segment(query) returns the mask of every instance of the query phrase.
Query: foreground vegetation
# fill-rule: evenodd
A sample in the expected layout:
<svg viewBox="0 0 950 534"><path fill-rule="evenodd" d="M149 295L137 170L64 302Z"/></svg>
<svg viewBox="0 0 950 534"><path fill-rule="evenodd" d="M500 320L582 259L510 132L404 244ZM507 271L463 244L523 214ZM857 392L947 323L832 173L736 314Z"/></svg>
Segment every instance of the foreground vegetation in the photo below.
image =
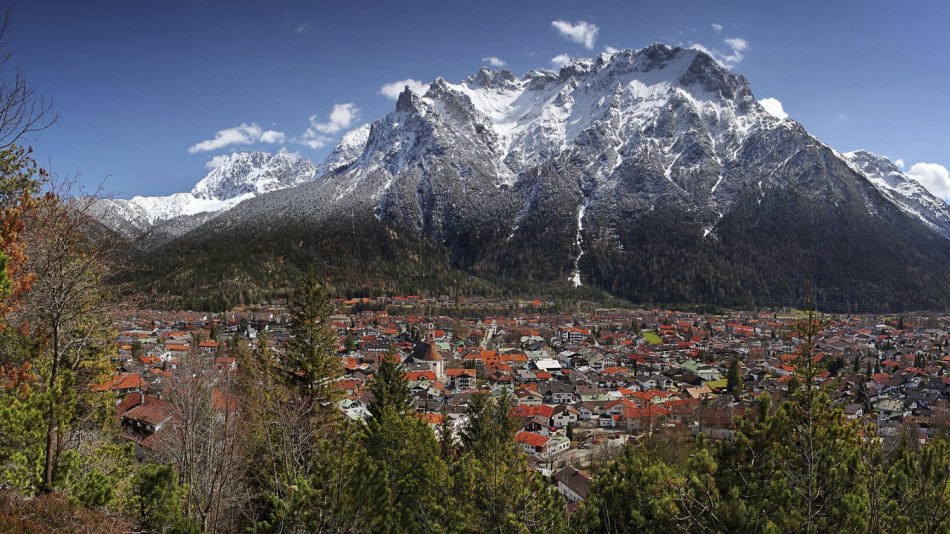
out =
<svg viewBox="0 0 950 534"><path fill-rule="evenodd" d="M0 335L0 511L5 526L27 532L63 530L182 532L654 532L680 530L691 532L950 532L950 448L942 436L922 444L908 437L885 443L844 415L811 380L823 370L811 358L822 322L809 314L799 322L800 355L788 400L775 407L766 396L759 399L755 410L736 423L734 439L711 443L701 436L681 455L647 438L596 474L590 494L571 515L553 483L531 467L515 440L511 396L503 391L474 393L468 404L466 423L455 432L444 422L435 431L413 408L401 369L389 358L381 363L371 383L370 415L365 422L349 420L338 410L336 381L343 372L327 319L332 309L325 289L313 275L305 277L291 298L292 340L276 352L265 342L252 346L236 341L237 370L211 382L196 372L167 392L176 409L174 446L136 461L132 445L121 437L114 413L115 399L94 387L108 376L115 335L107 329L111 294L103 279L114 265L114 252L97 238L82 202L38 194L44 178L26 150L10 148L0 153L1 288L4 307Z"/></svg>

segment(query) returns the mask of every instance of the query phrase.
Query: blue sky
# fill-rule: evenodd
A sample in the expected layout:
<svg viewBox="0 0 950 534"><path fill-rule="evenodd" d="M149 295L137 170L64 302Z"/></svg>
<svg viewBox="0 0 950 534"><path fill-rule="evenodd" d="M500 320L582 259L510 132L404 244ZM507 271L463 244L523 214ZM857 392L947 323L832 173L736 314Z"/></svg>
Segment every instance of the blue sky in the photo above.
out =
<svg viewBox="0 0 950 534"><path fill-rule="evenodd" d="M555 56L590 57L612 48L639 48L654 42L703 46L750 80L756 98L777 98L788 114L824 142L842 151L865 148L903 161L907 168L920 161L937 165L915 168L941 196L950 197L950 145L946 131L950 120L950 1L899 2L887 1L753 3L720 1L672 2L485 1L473 2L329 2L298 0L243 1L179 0L12 0L13 55L40 93L53 98L60 122L30 139L41 161L61 176L81 173L81 182L91 187L107 177L106 188L124 196L188 191L205 173L212 158L237 150L291 150L320 161L345 131L393 110L394 103L380 89L387 83L409 79L428 82L439 76L457 82L497 58L519 76L533 68L551 68ZM235 140L254 142L226 145Z"/></svg>

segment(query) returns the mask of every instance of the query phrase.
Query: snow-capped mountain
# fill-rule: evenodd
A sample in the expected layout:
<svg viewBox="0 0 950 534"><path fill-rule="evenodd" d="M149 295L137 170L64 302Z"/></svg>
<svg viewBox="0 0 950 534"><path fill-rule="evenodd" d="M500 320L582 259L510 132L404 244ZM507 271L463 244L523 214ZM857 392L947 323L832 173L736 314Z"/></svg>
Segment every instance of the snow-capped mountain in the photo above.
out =
<svg viewBox="0 0 950 534"><path fill-rule="evenodd" d="M859 168L865 176L884 193L886 197L907 213L922 221L945 237L950 238L950 205L935 196L914 179L902 172L898 166L888 158L862 150L843 154L846 158Z"/></svg>
<svg viewBox="0 0 950 534"><path fill-rule="evenodd" d="M839 154L807 133L796 121L773 117L757 102L745 78L729 72L704 52L658 44L571 62L556 72L532 71L520 78L509 72L484 69L457 84L437 78L421 96L406 88L389 114L348 133L319 168L319 177L300 186L251 198L202 224L182 239L194 244L239 235L302 227L312 247L344 227L356 244L362 235L405 235L439 248L450 268L477 275L589 285L636 300L771 303L801 292L807 278L816 280L838 304L916 294L914 285L937 275L950 258L945 204L905 176L864 156ZM950 280L934 284L938 302L950 302ZM397 250L383 253L388 261L399 261Z"/></svg>
<svg viewBox="0 0 950 534"><path fill-rule="evenodd" d="M102 201L106 204L100 208L104 221L115 229L131 234L144 231L180 218L186 218L189 222L181 226L183 231L203 222L215 214L231 208L248 199L258 195L298 185L312 180L316 174L316 167L311 161L296 154L252 152L231 154L217 167L213 169L187 193L177 193L166 196L136 196L128 200L120 199Z"/></svg>

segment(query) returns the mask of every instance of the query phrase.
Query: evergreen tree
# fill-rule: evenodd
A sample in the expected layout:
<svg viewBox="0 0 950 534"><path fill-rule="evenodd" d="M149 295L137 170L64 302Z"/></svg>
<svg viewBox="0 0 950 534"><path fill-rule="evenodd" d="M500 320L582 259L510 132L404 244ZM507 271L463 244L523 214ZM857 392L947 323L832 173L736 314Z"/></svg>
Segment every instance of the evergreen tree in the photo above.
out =
<svg viewBox="0 0 950 534"><path fill-rule="evenodd" d="M727 379L727 392L733 395L736 400L740 399L744 391L743 380L741 373L741 365L740 360L737 355L733 359L728 370Z"/></svg>
<svg viewBox="0 0 950 534"><path fill-rule="evenodd" d="M950 447L945 437L930 438L923 446L916 445L916 440L905 434L894 452L887 478L888 496L898 504L889 506L885 515L887 523L896 531L912 531L930 533L950 531Z"/></svg>
<svg viewBox="0 0 950 534"><path fill-rule="evenodd" d="M309 271L303 278L299 286L292 296L288 306L291 320L290 331L291 337L284 358L288 371L298 384L316 398L324 402L332 400L335 395L334 380L343 374L340 359L336 354L336 333L330 329L329 317L332 312L332 303L324 287L320 282L314 271Z"/></svg>
<svg viewBox="0 0 950 534"><path fill-rule="evenodd" d="M252 465L247 474L248 484L254 497L247 510L258 530L269 532L312 532L317 524L324 531L349 531L366 522L368 515L355 497L362 472L360 442L350 424L344 421L335 403L335 381L342 373L339 358L335 355L336 338L329 328L330 303L325 291L313 276L307 276L295 292L290 304L292 338L283 354L271 349L263 329L254 352L241 347L237 355L244 425L251 456L261 459Z"/></svg>
<svg viewBox="0 0 950 534"><path fill-rule="evenodd" d="M392 408L399 416L414 412L414 407L411 397L411 392L405 379L405 374L396 360L396 356L392 351L381 359L380 364L369 385L370 400L368 406L368 411L372 414L381 414L386 407ZM374 421L371 417L370 422Z"/></svg>
<svg viewBox="0 0 950 534"><path fill-rule="evenodd" d="M144 464L137 472L133 481L133 494L130 504L132 511L145 528L153 532L180 534L199 532L199 528L182 514L183 489L179 486L178 475L173 465L165 464Z"/></svg>
<svg viewBox="0 0 950 534"><path fill-rule="evenodd" d="M651 458L640 448L628 446L618 458L594 479L590 492L571 519L572 531L587 533L666 532L675 530L679 524L678 515L677 488L683 485L683 479L671 467L660 461Z"/></svg>
<svg viewBox="0 0 950 534"><path fill-rule="evenodd" d="M458 517L454 523L465 525L464 532L562 532L566 528L563 499L554 487L528 466L525 454L514 440L516 424L510 414L513 403L510 393L506 392L497 398L492 398L486 393L477 393L472 396L467 410L467 425L462 431L463 454L452 465L453 493Z"/></svg>
<svg viewBox="0 0 950 534"><path fill-rule="evenodd" d="M383 359L370 387L372 399L369 409L371 416L367 422L362 441L374 475L373 500L387 503L385 514L375 518L377 529L391 529L402 532L428 532L444 530L445 496L448 489L447 468L440 454L440 446L428 424L416 415L411 407L410 392L404 374L398 367L393 357Z"/></svg>

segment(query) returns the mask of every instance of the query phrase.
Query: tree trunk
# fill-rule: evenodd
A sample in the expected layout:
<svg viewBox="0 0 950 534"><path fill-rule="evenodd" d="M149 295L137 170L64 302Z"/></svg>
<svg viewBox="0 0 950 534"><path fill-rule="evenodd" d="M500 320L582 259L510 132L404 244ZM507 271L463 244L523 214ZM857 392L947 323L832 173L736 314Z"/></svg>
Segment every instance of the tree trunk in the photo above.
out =
<svg viewBox="0 0 950 534"><path fill-rule="evenodd" d="M46 444L46 450L44 470L44 478L42 486L43 492L51 492L53 488L53 483L55 471L55 462L57 437L56 412L56 401L52 393L55 387L60 362L59 353L59 331L58 326L54 324L53 331L53 341L52 354L53 358L49 381L50 397L50 404L48 414Z"/></svg>

